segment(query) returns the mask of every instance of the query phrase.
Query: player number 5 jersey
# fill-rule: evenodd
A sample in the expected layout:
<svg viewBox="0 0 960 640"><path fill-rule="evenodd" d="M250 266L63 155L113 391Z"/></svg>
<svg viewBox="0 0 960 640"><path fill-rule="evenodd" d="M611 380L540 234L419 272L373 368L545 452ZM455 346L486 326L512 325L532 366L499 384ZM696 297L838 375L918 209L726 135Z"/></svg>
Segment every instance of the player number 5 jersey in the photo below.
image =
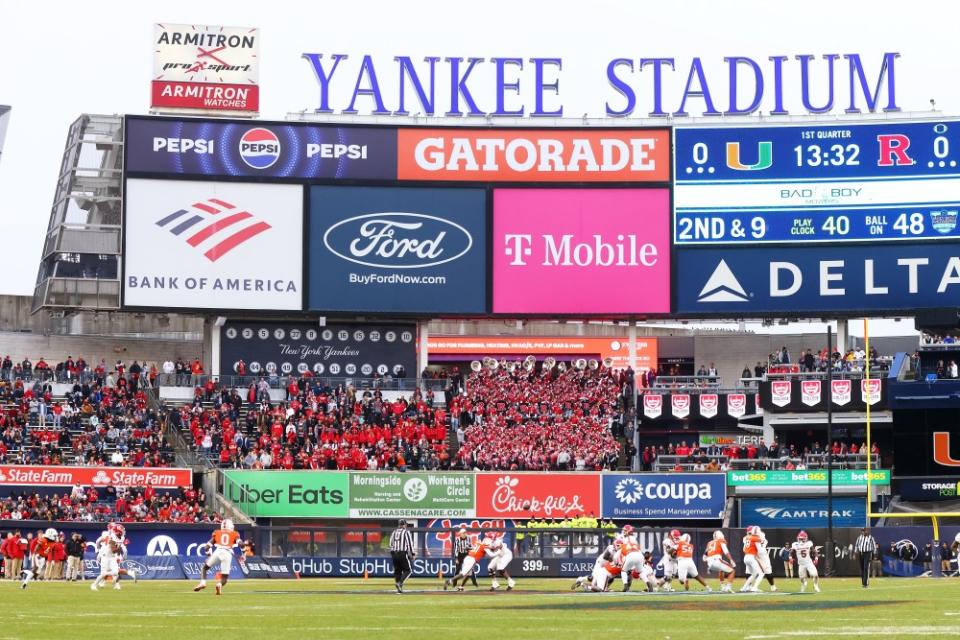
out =
<svg viewBox="0 0 960 640"><path fill-rule="evenodd" d="M808 541L796 541L792 543L791 548L795 553L799 564L813 564L812 554L814 545L811 541L807 540Z"/></svg>

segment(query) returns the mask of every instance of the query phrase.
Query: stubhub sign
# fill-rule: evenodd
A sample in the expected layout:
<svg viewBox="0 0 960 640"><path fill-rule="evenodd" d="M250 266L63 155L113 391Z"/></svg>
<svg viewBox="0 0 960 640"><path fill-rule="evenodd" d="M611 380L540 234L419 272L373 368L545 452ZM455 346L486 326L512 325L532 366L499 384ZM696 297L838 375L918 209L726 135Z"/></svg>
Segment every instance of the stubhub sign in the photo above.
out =
<svg viewBox="0 0 960 640"><path fill-rule="evenodd" d="M735 314L772 312L803 313L834 311L879 312L956 306L960 295L960 246L954 243L939 244L904 244L893 246L867 245L832 247L823 246L734 249L677 249L677 311L681 314Z"/></svg>

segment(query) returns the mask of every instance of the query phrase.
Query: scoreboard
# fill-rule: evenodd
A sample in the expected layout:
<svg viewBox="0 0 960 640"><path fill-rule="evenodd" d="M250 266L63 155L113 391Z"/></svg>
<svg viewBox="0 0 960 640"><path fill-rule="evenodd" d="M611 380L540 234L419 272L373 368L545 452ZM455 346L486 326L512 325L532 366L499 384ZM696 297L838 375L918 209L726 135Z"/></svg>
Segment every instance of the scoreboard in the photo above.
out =
<svg viewBox="0 0 960 640"><path fill-rule="evenodd" d="M709 128L676 128L675 135L674 245L749 245L780 243L875 242L945 240L960 237L960 120L876 122Z"/></svg>

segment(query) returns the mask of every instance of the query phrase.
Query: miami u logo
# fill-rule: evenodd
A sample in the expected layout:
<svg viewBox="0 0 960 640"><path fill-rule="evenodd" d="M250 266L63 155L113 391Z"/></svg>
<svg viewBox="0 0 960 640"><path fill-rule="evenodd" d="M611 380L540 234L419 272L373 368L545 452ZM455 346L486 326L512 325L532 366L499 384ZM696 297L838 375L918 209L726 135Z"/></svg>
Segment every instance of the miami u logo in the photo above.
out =
<svg viewBox="0 0 960 640"><path fill-rule="evenodd" d="M940 465L950 467L960 467L960 460L953 458L950 453L950 432L933 432L933 457L935 462Z"/></svg>
<svg viewBox="0 0 960 640"><path fill-rule="evenodd" d="M772 141L762 141L758 143L757 160L754 164L745 164L741 161L740 146L740 142L728 142L726 145L726 163L729 168L736 170L752 171L761 170L771 167L773 162L772 153Z"/></svg>

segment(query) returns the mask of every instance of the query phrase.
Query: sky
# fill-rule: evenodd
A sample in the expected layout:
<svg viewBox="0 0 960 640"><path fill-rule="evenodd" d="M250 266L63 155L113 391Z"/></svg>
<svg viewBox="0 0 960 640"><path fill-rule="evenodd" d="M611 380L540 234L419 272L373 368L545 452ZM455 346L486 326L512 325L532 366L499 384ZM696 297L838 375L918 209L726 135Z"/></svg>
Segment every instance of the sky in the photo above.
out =
<svg viewBox="0 0 960 640"><path fill-rule="evenodd" d="M0 219L4 224L6 263L15 266L0 283L0 294L31 294L68 126L80 113L147 113L149 106L152 31L154 22L253 26L261 28L261 118L282 119L288 113L316 109L319 98L317 82L303 52L350 55L331 84L334 109L346 107L362 55L373 55L385 94L396 101L393 55L483 57L562 57L560 93L566 118L603 117L605 103L623 104L606 80L606 63L613 58L675 57L678 70L664 81L665 108L674 111L693 56L700 57L710 80L725 86L724 56L748 56L765 63L770 55L790 56L784 67L785 101L799 108L799 71L794 55L859 52L869 77L875 78L883 52L900 52L896 67L897 103L904 112L929 112L931 98L945 115L960 115L960 43L955 34L956 4L948 2L897 3L889 2L739 2L691 1L670 3L555 0L551 3L490 0L482 3L392 2L273 2L168 0L162 3L91 1L83 3L36 2L5 3L0 28L0 104L11 104L13 111L0 166ZM492 68L477 73L475 94L481 104L492 104ZM838 66L837 97L841 111L847 100L846 66ZM646 112L651 98L643 79L632 77L640 94L638 116ZM523 103L532 104L530 66L521 75ZM721 109L726 105L726 86L712 87ZM360 111L371 109L371 100L358 102ZM687 111L703 108L696 100ZM772 108L768 98L760 111Z"/></svg>

